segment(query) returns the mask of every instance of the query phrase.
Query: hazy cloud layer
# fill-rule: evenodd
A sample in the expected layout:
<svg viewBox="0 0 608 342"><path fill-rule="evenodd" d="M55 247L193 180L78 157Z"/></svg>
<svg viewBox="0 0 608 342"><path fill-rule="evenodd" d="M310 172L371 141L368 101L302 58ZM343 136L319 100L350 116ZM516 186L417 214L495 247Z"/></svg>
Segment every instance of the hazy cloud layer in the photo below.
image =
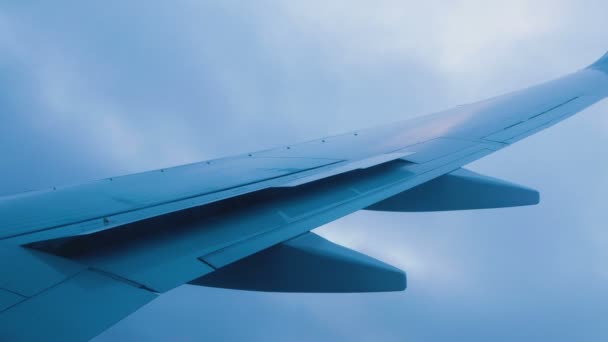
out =
<svg viewBox="0 0 608 342"><path fill-rule="evenodd" d="M583 67L608 50L605 19L608 7L604 1L394 1L309 1L205 2L190 0L160 4L138 1L24 3L4 6L0 13L0 147L4 163L0 194L156 168L284 144L411 117L538 83ZM528 208L451 213L407 214L357 213L318 230L325 236L408 270L409 290L392 294L296 295L250 293L184 286L167 294L95 339L99 341L126 340L338 340L442 341L447 340L605 340L608 336L605 319L608 315L608 239L605 197L608 192L608 163L603 159L608 145L608 106L604 102L553 128L470 166L477 171L540 189L543 204Z"/></svg>

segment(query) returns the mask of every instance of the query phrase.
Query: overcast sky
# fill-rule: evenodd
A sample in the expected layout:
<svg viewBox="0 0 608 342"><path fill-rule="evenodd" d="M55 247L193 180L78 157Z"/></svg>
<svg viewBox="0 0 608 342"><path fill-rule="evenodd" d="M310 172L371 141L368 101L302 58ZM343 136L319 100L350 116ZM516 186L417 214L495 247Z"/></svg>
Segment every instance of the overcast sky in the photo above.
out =
<svg viewBox="0 0 608 342"><path fill-rule="evenodd" d="M186 163L291 143L421 115L542 82L588 65L608 50L606 16L608 4L605 0L415 1L380 0L284 1L179 1L164 2L132 1L11 2L0 9L0 194L89 180ZM359 212L316 230L330 239L401 267L408 272L408 290L399 293L331 295L265 294L183 286L164 295L95 339L99 342L122 340L281 340L424 341L577 340L604 341L608 339L608 211L605 204L608 193L608 105L605 101L553 128L471 165L470 169L539 189L542 203L536 207L466 212L410 214Z"/></svg>

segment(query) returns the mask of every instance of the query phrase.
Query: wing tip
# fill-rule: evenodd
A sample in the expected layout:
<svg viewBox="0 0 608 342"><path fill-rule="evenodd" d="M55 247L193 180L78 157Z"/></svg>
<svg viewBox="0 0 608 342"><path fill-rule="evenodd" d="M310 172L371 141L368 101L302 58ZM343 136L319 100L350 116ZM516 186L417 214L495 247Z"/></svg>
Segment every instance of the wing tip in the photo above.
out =
<svg viewBox="0 0 608 342"><path fill-rule="evenodd" d="M591 69L595 69L601 71L605 73L608 73L608 51L607 53L603 55L600 59L588 67Z"/></svg>

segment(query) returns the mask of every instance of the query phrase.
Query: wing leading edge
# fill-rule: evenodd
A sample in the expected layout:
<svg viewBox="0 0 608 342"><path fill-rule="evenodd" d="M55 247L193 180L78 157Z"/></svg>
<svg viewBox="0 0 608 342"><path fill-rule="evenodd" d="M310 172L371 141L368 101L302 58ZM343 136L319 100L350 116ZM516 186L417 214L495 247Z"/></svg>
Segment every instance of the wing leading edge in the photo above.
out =
<svg viewBox="0 0 608 342"><path fill-rule="evenodd" d="M557 123L608 96L608 54L587 68L547 83L473 104L399 123L233 157L79 185L0 198L0 336L2 340L34 340L51 336L67 340L82 340L94 336L162 293L186 283L261 291L320 292L392 291L405 288L405 273L378 261L324 240L308 231L361 209L401 211L454 210L530 205L538 202L538 193L530 189L466 171L463 166Z"/></svg>

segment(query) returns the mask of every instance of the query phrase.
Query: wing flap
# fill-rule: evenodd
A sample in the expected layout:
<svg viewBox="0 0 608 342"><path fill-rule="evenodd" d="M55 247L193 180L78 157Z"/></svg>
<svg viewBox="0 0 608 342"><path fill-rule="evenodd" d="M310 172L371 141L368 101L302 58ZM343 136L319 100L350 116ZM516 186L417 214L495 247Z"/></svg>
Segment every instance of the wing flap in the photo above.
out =
<svg viewBox="0 0 608 342"><path fill-rule="evenodd" d="M88 340L137 309L144 304L156 297L154 293L141 288L136 284L92 270L83 264L54 255L24 247L1 244L0 249L0 324L0 341L35 341L52 340L73 341Z"/></svg>
<svg viewBox="0 0 608 342"><path fill-rule="evenodd" d="M5 244L0 244L0 272L3 276L0 277L0 288L27 297L31 297L42 291L63 281L67 278L83 270L85 266L66 259L27 248Z"/></svg>
<svg viewBox="0 0 608 342"><path fill-rule="evenodd" d="M149 251L136 252L131 255L126 255L117 250L117 253L107 254L92 254L79 260L110 274L118 276L140 285L155 292L163 293L175 288L203 275L213 272L215 269L198 259L189 255L180 257L176 249L180 249L180 245L174 245L165 254L153 249Z"/></svg>
<svg viewBox="0 0 608 342"><path fill-rule="evenodd" d="M0 341L43 341L50 340L73 341L84 341L92 338L101 332L155 298L156 294L133 286L121 281L93 271L86 270L30 298L19 303L0 313Z"/></svg>
<svg viewBox="0 0 608 342"><path fill-rule="evenodd" d="M205 286L256 291L275 292L304 292L308 293L319 292L326 293L403 291L406 287L406 276L403 271L365 255L328 241L311 232L300 236L231 264L201 278L194 280L189 284Z"/></svg>
<svg viewBox="0 0 608 342"><path fill-rule="evenodd" d="M0 289L0 312L1 312L22 301L26 298L24 297L19 295L5 290Z"/></svg>

